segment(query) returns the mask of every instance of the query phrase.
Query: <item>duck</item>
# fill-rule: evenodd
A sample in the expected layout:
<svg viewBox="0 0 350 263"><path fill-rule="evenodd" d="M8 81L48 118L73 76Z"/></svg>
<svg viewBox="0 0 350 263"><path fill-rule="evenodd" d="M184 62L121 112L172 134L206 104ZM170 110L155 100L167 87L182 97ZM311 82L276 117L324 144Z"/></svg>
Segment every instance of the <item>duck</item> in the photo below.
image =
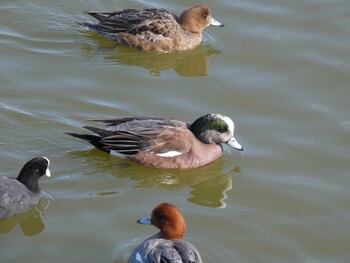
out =
<svg viewBox="0 0 350 263"><path fill-rule="evenodd" d="M49 169L50 162L48 158L44 157L35 157L29 161L24 165L16 179L5 176L0 176L0 219L6 219L23 213L34 207L40 199L40 188L38 184L39 178L44 175L50 177L51 173Z"/></svg>
<svg viewBox="0 0 350 263"><path fill-rule="evenodd" d="M182 239L186 231L186 223L183 215L177 207L168 203L159 203L153 210L150 217L142 218L136 221L140 224L144 224L153 225L160 230L158 233L148 238L134 249L129 259L129 263L144 263L149 262L158 263L173 262L180 263L184 262L199 263L203 262L197 248L189 242Z"/></svg>
<svg viewBox="0 0 350 263"><path fill-rule="evenodd" d="M83 126L93 134L67 132L68 135L87 141L99 149L108 153L116 155L133 161L144 166L165 169L186 169L195 168L207 165L220 158L223 154L223 143L243 152L243 148L234 137L234 122L228 117L224 115L210 113L200 117L191 124L182 120L169 118L145 117L129 117L113 119L92 119L90 120L100 122L108 126L107 130L90 126Z"/></svg>
<svg viewBox="0 0 350 263"><path fill-rule="evenodd" d="M212 18L210 8L206 5L196 5L187 9L179 16L167 10L161 8L145 9L124 9L114 12L102 12L86 11L85 13L93 17L99 21L97 24L85 22L77 22L78 25L89 29L107 38L117 42L118 44L146 51L166 52L183 51L192 49L200 45L202 38L202 33L205 28L209 26L224 27L222 23Z"/></svg>

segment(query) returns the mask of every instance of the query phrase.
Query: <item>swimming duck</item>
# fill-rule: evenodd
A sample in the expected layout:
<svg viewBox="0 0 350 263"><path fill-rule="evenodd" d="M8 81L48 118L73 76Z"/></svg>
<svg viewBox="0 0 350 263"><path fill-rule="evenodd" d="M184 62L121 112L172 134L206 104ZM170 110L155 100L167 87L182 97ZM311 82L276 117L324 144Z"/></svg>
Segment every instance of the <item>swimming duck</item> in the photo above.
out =
<svg viewBox="0 0 350 263"><path fill-rule="evenodd" d="M40 196L40 188L38 184L39 178L44 175L50 177L51 174L49 168L48 169L50 163L49 159L45 157L36 157L25 164L21 170L17 178L15 179L9 177L3 176L0 177L0 219L5 219L22 213L32 208L36 205L39 200Z"/></svg>
<svg viewBox="0 0 350 263"><path fill-rule="evenodd" d="M191 49L199 45L202 40L202 31L209 26L216 26L223 27L223 24L212 18L209 7L205 5L198 5L186 9L179 17L171 12L164 9L124 9L120 11L112 12L85 12L100 21L98 24L83 22L77 22L78 24L106 37L117 42L119 44L135 48L141 50L165 52L176 51L182 51Z"/></svg>
<svg viewBox="0 0 350 263"><path fill-rule="evenodd" d="M201 257L196 247L189 242L182 239L186 231L186 223L182 214L176 206L166 203L160 203L154 208L150 217L139 219L137 222L141 224L150 224L155 226L160 229L160 232L147 239L138 246L135 249L129 259L129 263L144 263L148 262L157 263L173 262L180 263L185 262L198 263L202 263Z"/></svg>
<svg viewBox="0 0 350 263"><path fill-rule="evenodd" d="M89 126L84 126L84 128L93 132L93 134L66 133L72 136L88 141L97 148L109 153L116 154L122 157L126 157L131 160L145 166L158 168L171 169L182 169L200 167L208 164L220 158L223 154L223 149L221 144L227 144L238 150L242 151L243 147L238 143L234 137L234 123L229 117L219 114L208 114L199 118L191 124L181 120L166 118L142 117L133 117L116 119L96 120L110 126L107 130Z"/></svg>

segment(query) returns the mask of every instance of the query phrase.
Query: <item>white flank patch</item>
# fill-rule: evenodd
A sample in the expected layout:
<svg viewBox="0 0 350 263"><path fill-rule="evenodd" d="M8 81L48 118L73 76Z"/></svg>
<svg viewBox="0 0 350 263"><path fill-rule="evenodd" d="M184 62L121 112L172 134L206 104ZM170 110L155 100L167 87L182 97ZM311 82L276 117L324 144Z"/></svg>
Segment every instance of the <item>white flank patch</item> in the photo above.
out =
<svg viewBox="0 0 350 263"><path fill-rule="evenodd" d="M174 157L182 154L181 152L175 151L171 151L163 153L155 154L161 157Z"/></svg>

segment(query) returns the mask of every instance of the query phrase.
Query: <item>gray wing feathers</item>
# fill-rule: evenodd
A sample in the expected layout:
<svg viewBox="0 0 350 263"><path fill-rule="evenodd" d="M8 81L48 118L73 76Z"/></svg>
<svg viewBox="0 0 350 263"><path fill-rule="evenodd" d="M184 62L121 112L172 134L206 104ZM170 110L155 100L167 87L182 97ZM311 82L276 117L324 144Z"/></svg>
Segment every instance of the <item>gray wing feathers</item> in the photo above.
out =
<svg viewBox="0 0 350 263"><path fill-rule="evenodd" d="M141 258L146 258L148 263L202 263L202 261L198 251L191 243L183 240L173 240L155 239L151 239L142 244L142 247L137 251L142 251L145 253L141 255L140 254Z"/></svg>
<svg viewBox="0 0 350 263"><path fill-rule="evenodd" d="M39 199L40 195L35 193L30 192L25 186L15 179L10 178L6 177L0 177L0 219L8 218L13 216L24 212L35 206L35 205Z"/></svg>

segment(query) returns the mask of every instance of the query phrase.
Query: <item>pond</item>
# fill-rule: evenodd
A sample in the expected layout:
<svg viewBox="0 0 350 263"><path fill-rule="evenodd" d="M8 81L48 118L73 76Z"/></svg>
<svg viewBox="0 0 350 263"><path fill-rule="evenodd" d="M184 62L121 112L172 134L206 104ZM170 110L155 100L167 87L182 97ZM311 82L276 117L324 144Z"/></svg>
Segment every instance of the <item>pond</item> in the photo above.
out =
<svg viewBox="0 0 350 263"><path fill-rule="evenodd" d="M36 208L14 218L0 222L0 262L62 262L125 262L136 245L157 231L153 226L138 225L135 220L149 215L153 207L159 202L169 202L179 207L186 218L188 229L185 239L193 243L200 251L204 262L292 262L322 263L327 262L348 262L350 242L350 178L349 174L350 140L350 22L349 18L350 2L319 0L276 1L272 0L218 1L210 4L213 17L226 25L221 28L212 27L205 30L202 46L186 52L160 54L140 51L118 46L114 42L81 29L75 21L93 21L84 10L113 11L124 8L165 8L179 14L187 7L199 3L184 1L81 1L3 0L0 6L0 67L1 175L15 177L26 161L36 156L45 156L50 159L52 178L41 178L42 197ZM205 113L220 113L231 117L236 124L235 137L245 147L243 153L225 147L224 157L207 166L190 170L159 170L144 167L104 153L75 138L68 136L64 132L81 132L90 118L115 118L131 116L175 117L191 122Z"/></svg>

